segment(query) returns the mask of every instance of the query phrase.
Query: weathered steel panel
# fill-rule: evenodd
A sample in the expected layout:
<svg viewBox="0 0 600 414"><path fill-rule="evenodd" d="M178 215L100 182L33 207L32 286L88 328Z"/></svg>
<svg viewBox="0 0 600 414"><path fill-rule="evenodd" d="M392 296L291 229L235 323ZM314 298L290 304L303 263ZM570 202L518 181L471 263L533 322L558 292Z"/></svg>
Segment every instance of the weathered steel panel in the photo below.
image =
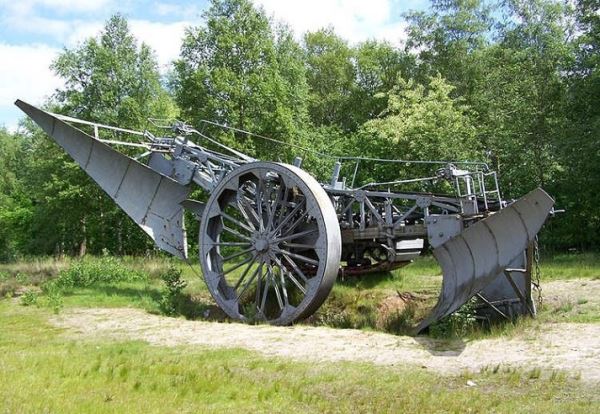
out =
<svg viewBox="0 0 600 414"><path fill-rule="evenodd" d="M431 324L455 311L472 297L487 286L523 252L541 228L555 201L543 190L538 188L497 213L472 225L442 245L434 249L433 253L442 268L443 276L442 292L431 314L417 326L417 331L421 331Z"/></svg>
<svg viewBox="0 0 600 414"><path fill-rule="evenodd" d="M124 155L82 131L64 122L52 114L32 106L22 101L14 103L33 120L65 150L81 167L155 242L159 248L179 257L187 258L187 251L185 233L183 226L183 207L179 204L188 197L190 188L179 184L173 180Z"/></svg>

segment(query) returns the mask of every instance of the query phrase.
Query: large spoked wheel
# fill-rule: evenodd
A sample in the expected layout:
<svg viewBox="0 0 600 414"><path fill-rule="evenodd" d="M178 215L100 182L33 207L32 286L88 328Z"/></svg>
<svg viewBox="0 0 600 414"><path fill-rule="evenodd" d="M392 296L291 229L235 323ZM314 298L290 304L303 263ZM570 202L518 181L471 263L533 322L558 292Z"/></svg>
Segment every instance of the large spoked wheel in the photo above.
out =
<svg viewBox="0 0 600 414"><path fill-rule="evenodd" d="M313 314L327 297L338 273L341 251L341 235L334 207L320 184L306 172L291 165L267 162L257 162L244 165L229 173L213 191L205 207L200 227L200 260L205 280L212 295L218 304L230 317L244 321L263 321L278 325L290 324Z"/></svg>

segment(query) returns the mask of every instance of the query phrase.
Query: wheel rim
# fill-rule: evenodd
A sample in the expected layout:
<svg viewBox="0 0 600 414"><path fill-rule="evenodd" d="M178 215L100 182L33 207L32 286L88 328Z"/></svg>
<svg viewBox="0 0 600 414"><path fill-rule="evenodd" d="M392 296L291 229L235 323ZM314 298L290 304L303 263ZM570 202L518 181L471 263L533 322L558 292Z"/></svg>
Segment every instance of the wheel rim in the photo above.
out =
<svg viewBox="0 0 600 414"><path fill-rule="evenodd" d="M220 307L232 318L245 321L261 320L274 324L289 324L312 314L327 297L338 273L341 248L340 230L334 208L322 187L307 173L291 165L263 162L245 165L229 173L211 194L206 206L200 226L200 260L207 286Z"/></svg>

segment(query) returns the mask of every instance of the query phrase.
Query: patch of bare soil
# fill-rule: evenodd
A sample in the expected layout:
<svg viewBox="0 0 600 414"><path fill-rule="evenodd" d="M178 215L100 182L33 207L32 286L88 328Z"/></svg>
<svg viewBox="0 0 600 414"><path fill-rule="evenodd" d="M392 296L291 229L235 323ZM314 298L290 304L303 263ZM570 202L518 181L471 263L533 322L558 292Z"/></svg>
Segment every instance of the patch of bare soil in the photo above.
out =
<svg viewBox="0 0 600 414"><path fill-rule="evenodd" d="M543 291L544 303L559 316L572 317L577 317L584 319L589 316L596 315L600 315L600 280L580 280L562 280L549 282L542 285Z"/></svg>
<svg viewBox="0 0 600 414"><path fill-rule="evenodd" d="M275 356L305 361L359 361L391 366L417 366L445 374L455 374L467 371L476 372L484 368L502 367L537 368L566 371L570 375L594 382L600 382L600 324L586 323L551 323L542 325L542 329L529 330L510 338L484 339L465 343L458 341L450 342L421 337L396 336L382 333L303 326L286 327L252 326L234 323L191 321L152 315L140 310L127 308L111 309L71 309L51 319L52 323L82 337L118 340L142 340L154 345L168 346L193 345L212 347L245 348L269 356ZM595 292L600 292L600 281L585 281L586 285L560 281L546 284L546 295L567 293L575 298ZM594 300L599 300L600 295L595 295Z"/></svg>

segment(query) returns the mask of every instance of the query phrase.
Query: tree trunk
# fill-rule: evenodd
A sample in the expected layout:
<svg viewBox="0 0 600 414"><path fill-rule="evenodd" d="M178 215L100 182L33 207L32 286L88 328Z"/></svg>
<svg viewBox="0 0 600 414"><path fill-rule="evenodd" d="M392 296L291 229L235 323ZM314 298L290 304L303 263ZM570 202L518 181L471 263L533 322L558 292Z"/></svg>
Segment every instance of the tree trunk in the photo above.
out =
<svg viewBox="0 0 600 414"><path fill-rule="evenodd" d="M86 225L86 221L85 216L81 221L81 225L82 235L83 237L81 242L79 246L79 257L81 257L85 256L87 248L87 236Z"/></svg>

